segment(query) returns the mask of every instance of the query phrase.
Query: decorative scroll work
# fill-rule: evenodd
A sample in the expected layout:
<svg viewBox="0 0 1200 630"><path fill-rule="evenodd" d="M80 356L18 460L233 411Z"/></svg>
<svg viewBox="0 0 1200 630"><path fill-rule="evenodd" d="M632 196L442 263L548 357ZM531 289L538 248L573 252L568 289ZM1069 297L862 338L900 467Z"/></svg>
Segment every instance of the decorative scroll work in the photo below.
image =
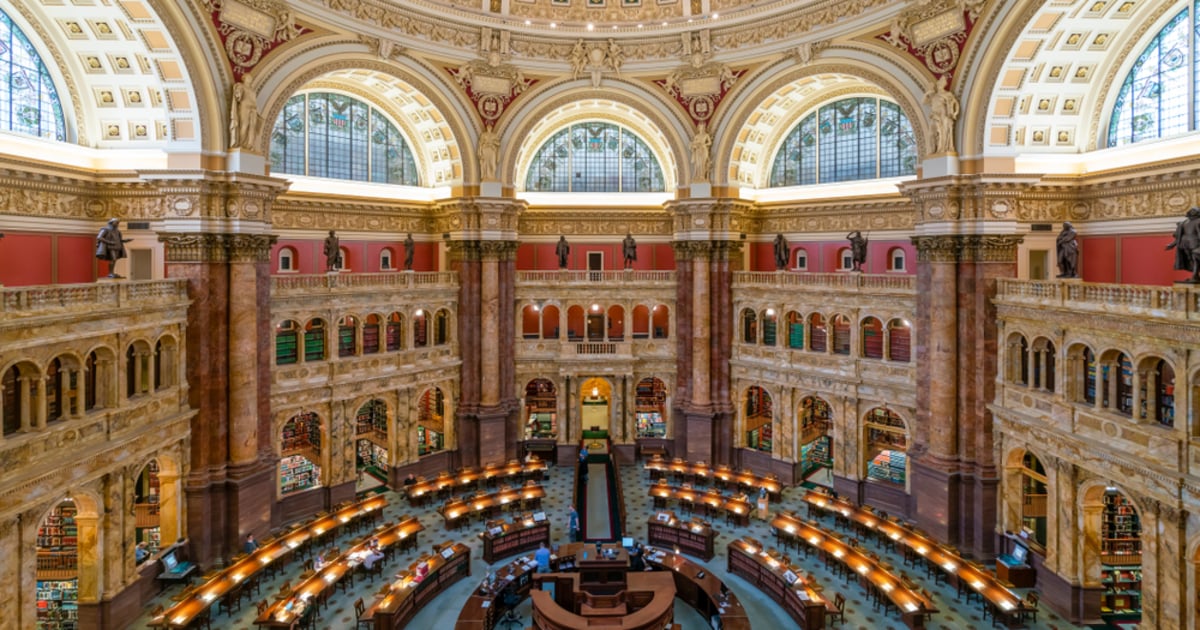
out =
<svg viewBox="0 0 1200 630"><path fill-rule="evenodd" d="M276 47L313 30L297 23L290 7L281 0L204 0L209 11L231 65L235 81L239 81Z"/></svg>
<svg viewBox="0 0 1200 630"><path fill-rule="evenodd" d="M491 34L489 29L483 29L487 31L481 39L481 51L487 58L471 60L456 68L444 68L463 89L483 120L485 129L491 130L495 123L518 96L535 84L538 80L526 78L518 67L504 61L509 51L507 33Z"/></svg>
<svg viewBox="0 0 1200 630"><path fill-rule="evenodd" d="M876 36L876 38L900 49L921 61L929 71L952 82L967 39L982 10L985 0L960 0L951 3L944 0L920 6L894 17L888 32Z"/></svg>
<svg viewBox="0 0 1200 630"><path fill-rule="evenodd" d="M709 60L711 53L707 43L707 37L694 35L690 38L686 38L684 45L685 57L689 64L676 70L666 78L653 81L678 102L685 109L697 128L711 119L716 109L733 85L747 70L733 70L725 64ZM811 57L811 47L807 47L809 52ZM707 35L706 31L700 35Z"/></svg>

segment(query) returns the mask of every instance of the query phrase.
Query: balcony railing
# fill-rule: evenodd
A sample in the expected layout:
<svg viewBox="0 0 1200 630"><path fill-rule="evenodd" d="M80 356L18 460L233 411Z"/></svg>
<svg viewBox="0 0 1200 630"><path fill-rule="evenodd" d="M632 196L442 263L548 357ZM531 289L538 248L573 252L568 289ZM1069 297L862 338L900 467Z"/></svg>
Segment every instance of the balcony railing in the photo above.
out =
<svg viewBox="0 0 1200 630"><path fill-rule="evenodd" d="M81 309L109 309L167 304L187 301L187 282L184 278L141 281L125 281L98 283L0 288L0 317L25 317Z"/></svg>
<svg viewBox="0 0 1200 630"><path fill-rule="evenodd" d="M1075 281L1038 281L1011 279L1000 279L997 283L996 302L1066 308L1071 310L1133 313L1175 319L1193 319L1200 310L1200 288L1192 286L1177 286L1173 287L1134 285L1086 283Z"/></svg>
<svg viewBox="0 0 1200 630"><path fill-rule="evenodd" d="M893 275L850 273L806 273L784 272L734 272L733 287L749 288L754 287L781 288L820 288L838 290L845 290L911 294L915 294L916 277L911 275Z"/></svg>
<svg viewBox="0 0 1200 630"><path fill-rule="evenodd" d="M516 275L517 284L534 285L596 284L611 285L673 285L675 281L675 271L609 271L549 270L547 271L518 271Z"/></svg>
<svg viewBox="0 0 1200 630"><path fill-rule="evenodd" d="M272 276L272 295L277 296L332 292L344 292L367 288L394 289L417 288L457 288L459 275L455 272L396 272L394 273L363 273L288 275Z"/></svg>

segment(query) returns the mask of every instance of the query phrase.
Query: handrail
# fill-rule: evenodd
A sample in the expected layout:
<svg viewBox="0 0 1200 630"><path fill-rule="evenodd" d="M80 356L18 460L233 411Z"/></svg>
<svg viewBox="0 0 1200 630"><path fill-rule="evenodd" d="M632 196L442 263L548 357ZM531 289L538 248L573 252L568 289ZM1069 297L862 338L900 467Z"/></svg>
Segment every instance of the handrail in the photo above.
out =
<svg viewBox="0 0 1200 630"><path fill-rule="evenodd" d="M733 273L733 287L761 286L774 288L797 287L823 288L845 290L858 290L865 289L877 292L881 291L890 292L916 293L916 275L896 274L866 274L853 272L833 273L808 273L781 271L771 272L741 271Z"/></svg>
<svg viewBox="0 0 1200 630"><path fill-rule="evenodd" d="M1200 290L1191 285L1170 287L1164 286L1088 283L1077 281L1048 280L998 279L996 290L996 302L1005 302L1036 304L1040 306L1055 306L1072 310L1087 310L1110 311L1114 307L1123 307L1129 311L1160 317L1175 318L1186 318L1200 310Z"/></svg>
<svg viewBox="0 0 1200 630"><path fill-rule="evenodd" d="M283 295L302 294L314 292L350 291L366 288L407 288L458 287L458 273L450 271L435 272L352 273L305 274L301 275L277 275L271 277L271 291L273 295Z"/></svg>
<svg viewBox="0 0 1200 630"><path fill-rule="evenodd" d="M186 279L173 279L29 286L0 288L0 314L15 316L33 316L43 313L53 313L90 307L92 310L142 306L154 303L184 303L188 300Z"/></svg>
<svg viewBox="0 0 1200 630"><path fill-rule="evenodd" d="M637 284L654 283L673 284L676 279L674 271L662 270L587 271L581 270L542 270L538 271L516 271L516 280L518 284L555 284L578 283L620 284Z"/></svg>

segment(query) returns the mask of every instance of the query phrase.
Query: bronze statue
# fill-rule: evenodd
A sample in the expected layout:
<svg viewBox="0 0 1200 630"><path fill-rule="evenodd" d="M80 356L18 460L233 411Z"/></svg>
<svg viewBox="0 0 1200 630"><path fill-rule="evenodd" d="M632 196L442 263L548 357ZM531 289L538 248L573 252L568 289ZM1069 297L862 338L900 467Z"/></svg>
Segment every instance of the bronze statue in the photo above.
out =
<svg viewBox="0 0 1200 630"><path fill-rule="evenodd" d="M1194 284L1200 283L1200 206L1194 206L1187 211L1185 220L1178 223L1174 235L1174 240L1164 248L1167 250L1176 249L1176 255L1174 269L1191 271L1193 276L1184 282Z"/></svg>
<svg viewBox="0 0 1200 630"><path fill-rule="evenodd" d="M862 268L866 260L868 239L862 235L861 231L856 230L847 235L847 239L851 242L852 271L863 271Z"/></svg>
<svg viewBox="0 0 1200 630"><path fill-rule="evenodd" d="M1058 278L1078 278L1078 244L1076 232L1070 222L1064 222L1062 229L1056 240L1057 246L1057 261L1059 269Z"/></svg>
<svg viewBox="0 0 1200 630"><path fill-rule="evenodd" d="M637 259L637 248L635 239L632 236L628 231L627 234L623 241L623 247L624 267L627 269L631 268L633 264Z"/></svg>
<svg viewBox="0 0 1200 630"><path fill-rule="evenodd" d="M109 265L109 278L122 278L114 272L116 260L126 257L125 243L129 242L133 239L123 239L119 227L119 219L111 218L105 226L101 228L97 236L96 258L108 261Z"/></svg>
<svg viewBox="0 0 1200 630"><path fill-rule="evenodd" d="M570 247L564 234L564 236L561 236L556 246L556 252L558 259L558 265L560 269L567 269Z"/></svg>
<svg viewBox="0 0 1200 630"><path fill-rule="evenodd" d="M776 270L782 270L786 268L788 264L790 256L790 248L788 243L784 236L780 233L776 237L774 241L774 257Z"/></svg>
<svg viewBox="0 0 1200 630"><path fill-rule="evenodd" d="M405 251L404 264L404 269L410 271L412 270L414 254L414 241L411 233L408 233L404 242Z"/></svg>
<svg viewBox="0 0 1200 630"><path fill-rule="evenodd" d="M326 257L327 272L335 272L344 267L339 244L339 240L334 230L330 230L327 237L324 242L323 252Z"/></svg>

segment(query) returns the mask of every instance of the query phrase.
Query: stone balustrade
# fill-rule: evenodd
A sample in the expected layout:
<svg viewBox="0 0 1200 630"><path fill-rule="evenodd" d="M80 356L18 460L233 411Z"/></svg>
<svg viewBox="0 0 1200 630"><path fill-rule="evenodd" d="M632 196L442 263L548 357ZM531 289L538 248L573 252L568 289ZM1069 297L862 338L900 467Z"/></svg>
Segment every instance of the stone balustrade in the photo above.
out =
<svg viewBox="0 0 1200 630"><path fill-rule="evenodd" d="M800 273L784 271L768 272L743 271L733 273L733 288L802 288L868 292L874 294L893 294L915 295L916 287L916 277L912 275L868 274L847 272L839 273Z"/></svg>
<svg viewBox="0 0 1200 630"><path fill-rule="evenodd" d="M548 270L550 271L517 271L516 276L517 286L553 286L557 287L570 285L641 286L674 286L676 280L674 271L639 271L635 270L609 271Z"/></svg>
<svg viewBox="0 0 1200 630"><path fill-rule="evenodd" d="M46 285L0 288L0 319L31 317L107 309L136 308L184 304L188 301L186 279L165 279L145 281L124 281L80 284Z"/></svg>
<svg viewBox="0 0 1200 630"><path fill-rule="evenodd" d="M1051 280L1041 281L1002 279L997 282L996 302L1026 306L1055 307L1078 311L1133 314L1170 319L1197 319L1200 311L1200 289L1192 285L1177 285L1173 287L1137 285L1089 283L1078 281Z"/></svg>
<svg viewBox="0 0 1200 630"><path fill-rule="evenodd" d="M375 291L382 289L456 289L458 285L458 272L393 272L389 273L338 273L272 276L271 293L273 297L354 292L363 289Z"/></svg>

